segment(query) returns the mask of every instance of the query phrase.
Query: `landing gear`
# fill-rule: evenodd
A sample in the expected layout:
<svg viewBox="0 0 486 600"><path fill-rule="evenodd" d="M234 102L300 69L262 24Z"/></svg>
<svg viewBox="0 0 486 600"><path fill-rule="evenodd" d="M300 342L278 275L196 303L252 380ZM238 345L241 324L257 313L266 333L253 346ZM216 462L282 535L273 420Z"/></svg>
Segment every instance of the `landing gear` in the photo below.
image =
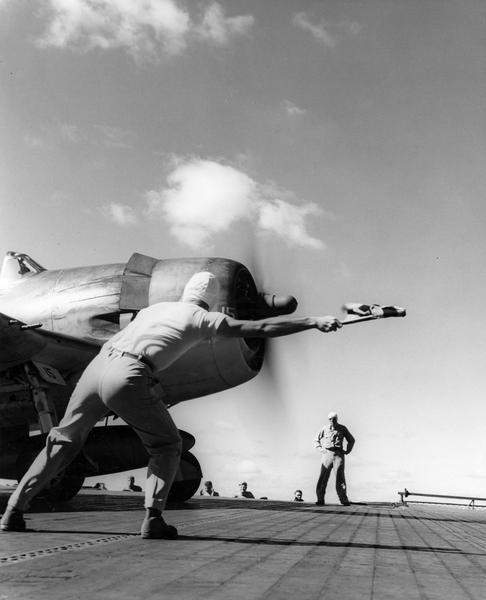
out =
<svg viewBox="0 0 486 600"><path fill-rule="evenodd" d="M54 504L66 502L74 497L78 493L82 486L85 478L84 474L69 468L59 474L56 478L52 480L48 487L43 490L37 497L39 499Z"/></svg>
<svg viewBox="0 0 486 600"><path fill-rule="evenodd" d="M26 363L24 369L30 388L31 396L33 403L39 418L38 422L41 434L30 438L17 459L16 464L17 478L19 482L45 444L46 437L51 428L59 424L54 403L48 393L45 381L58 382L63 380L57 370L50 367ZM86 460L81 453L71 464L54 478L47 487L43 489L37 498L50 504L65 502L74 497L82 487L87 472L86 467ZM43 382L38 376L42 376Z"/></svg>
<svg viewBox="0 0 486 600"><path fill-rule="evenodd" d="M52 504L60 503L68 501L76 495L82 487L85 477L85 461L82 456L78 458L52 480L49 485L40 492L36 499ZM34 460L39 452L45 445L45 436L37 436L30 439L30 443L20 454L17 460L16 465L17 478L19 482Z"/></svg>
<svg viewBox="0 0 486 600"><path fill-rule="evenodd" d="M169 503L180 503L189 500L197 491L200 485L202 477L202 473L200 465L195 456L189 450L182 453L180 465L178 473L169 493L168 500Z"/></svg>

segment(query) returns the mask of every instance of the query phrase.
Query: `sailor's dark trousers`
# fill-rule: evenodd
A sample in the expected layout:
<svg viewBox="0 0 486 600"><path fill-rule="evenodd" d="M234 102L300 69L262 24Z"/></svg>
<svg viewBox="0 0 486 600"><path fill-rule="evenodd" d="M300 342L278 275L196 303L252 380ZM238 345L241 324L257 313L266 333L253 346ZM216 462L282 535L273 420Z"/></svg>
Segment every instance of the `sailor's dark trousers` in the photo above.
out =
<svg viewBox="0 0 486 600"><path fill-rule="evenodd" d="M348 500L346 491L345 470L345 457L343 451L335 451L327 449L322 452L321 469L316 489L317 502L324 502L326 489L331 470L334 468L336 477L336 491L339 499L342 504L348 503Z"/></svg>

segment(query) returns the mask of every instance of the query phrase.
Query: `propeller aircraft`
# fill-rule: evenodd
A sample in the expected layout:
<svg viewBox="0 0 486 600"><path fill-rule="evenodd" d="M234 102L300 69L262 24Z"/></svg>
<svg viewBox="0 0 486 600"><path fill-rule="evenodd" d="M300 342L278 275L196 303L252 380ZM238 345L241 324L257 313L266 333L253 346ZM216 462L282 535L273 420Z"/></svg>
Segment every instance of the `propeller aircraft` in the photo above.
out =
<svg viewBox="0 0 486 600"><path fill-rule="evenodd" d="M242 263L223 258L186 258L162 260L136 253L125 263L52 270L47 270L25 253L7 252L0 273L0 454L0 478L20 480L43 445L48 431L57 424L64 411L74 386L84 369L105 342L133 319L140 309L157 302L178 300L187 281L197 271L208 270L218 277L221 292L213 309L239 319L256 319L293 313L298 305L294 297L260 293L250 272ZM223 338L209 341L192 349L164 372L163 383L164 400L168 406L238 386L256 376L263 365L265 347L263 339ZM55 479L43 494L51 502L67 501L78 492L87 476L96 476L145 467L148 457L139 439L130 427L107 418L93 429L81 453L69 467ZM196 440L190 433L181 431L183 450L179 471L171 490L169 501L185 501L197 491L203 474L198 460L190 451Z"/></svg>
<svg viewBox="0 0 486 600"><path fill-rule="evenodd" d="M135 252L126 263L47 270L25 253L7 252L0 273L0 478L20 480L44 444L47 434L63 414L73 389L82 372L104 343L129 323L141 309L158 302L179 300L186 283L195 272L207 269L219 279L220 294L212 308L238 319L252 320L293 313L297 306L296 298L259 292L253 276L243 264L230 259L214 257L198 258L158 259ZM193 348L172 364L163 374L164 401L168 406L232 388L253 379L262 368L265 352L265 339L225 338L210 339ZM98 476L144 467L149 459L138 437L128 425L116 423L116 418L107 417L92 430L80 454L51 484L42 494L50 502L66 501L76 495L87 476ZM183 450L179 470L168 500L175 502L186 501L198 490L202 477L201 466L191 450L195 443L195 437L182 430ZM346 303L342 309L347 313L344 325L394 316L405 316L406 311L400 307Z"/></svg>

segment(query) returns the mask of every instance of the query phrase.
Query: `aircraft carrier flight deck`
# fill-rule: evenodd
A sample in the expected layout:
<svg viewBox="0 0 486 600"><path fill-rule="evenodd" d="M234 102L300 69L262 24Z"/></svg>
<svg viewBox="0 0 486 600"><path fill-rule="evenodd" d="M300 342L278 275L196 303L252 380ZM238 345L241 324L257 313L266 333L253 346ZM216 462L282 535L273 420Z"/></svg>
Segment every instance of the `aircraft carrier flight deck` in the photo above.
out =
<svg viewBox="0 0 486 600"><path fill-rule="evenodd" d="M173 506L166 512L166 520L178 527L180 536L178 540L141 540L138 531L143 516L142 495L116 492L90 493L84 490L77 498L57 508L35 507L28 516L26 533L0 532L0 600L139 599L189 600L199 598L230 600L340 599L407 600L484 600L486 596L486 511L424 505L403 507L398 503L368 503L319 507L309 503L215 498L194 498L184 504ZM0 493L0 510L4 509L7 493Z"/></svg>

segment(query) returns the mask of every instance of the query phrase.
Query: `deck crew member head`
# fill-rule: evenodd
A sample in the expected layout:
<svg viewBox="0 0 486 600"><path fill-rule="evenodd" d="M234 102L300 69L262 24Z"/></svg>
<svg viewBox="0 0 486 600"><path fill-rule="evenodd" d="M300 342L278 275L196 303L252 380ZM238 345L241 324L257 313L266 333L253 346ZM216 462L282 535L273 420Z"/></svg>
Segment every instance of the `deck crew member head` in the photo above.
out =
<svg viewBox="0 0 486 600"><path fill-rule="evenodd" d="M203 496L219 496L218 492L214 490L212 481L205 481L203 485L203 487L200 491L200 495Z"/></svg>
<svg viewBox="0 0 486 600"><path fill-rule="evenodd" d="M300 489L294 491L294 501L298 502L302 502L303 500L303 494L302 490L298 490Z"/></svg>
<svg viewBox="0 0 486 600"><path fill-rule="evenodd" d="M246 481L239 483L239 493L237 497L249 498L253 499L254 497L253 493L252 492L248 490L248 485Z"/></svg>

